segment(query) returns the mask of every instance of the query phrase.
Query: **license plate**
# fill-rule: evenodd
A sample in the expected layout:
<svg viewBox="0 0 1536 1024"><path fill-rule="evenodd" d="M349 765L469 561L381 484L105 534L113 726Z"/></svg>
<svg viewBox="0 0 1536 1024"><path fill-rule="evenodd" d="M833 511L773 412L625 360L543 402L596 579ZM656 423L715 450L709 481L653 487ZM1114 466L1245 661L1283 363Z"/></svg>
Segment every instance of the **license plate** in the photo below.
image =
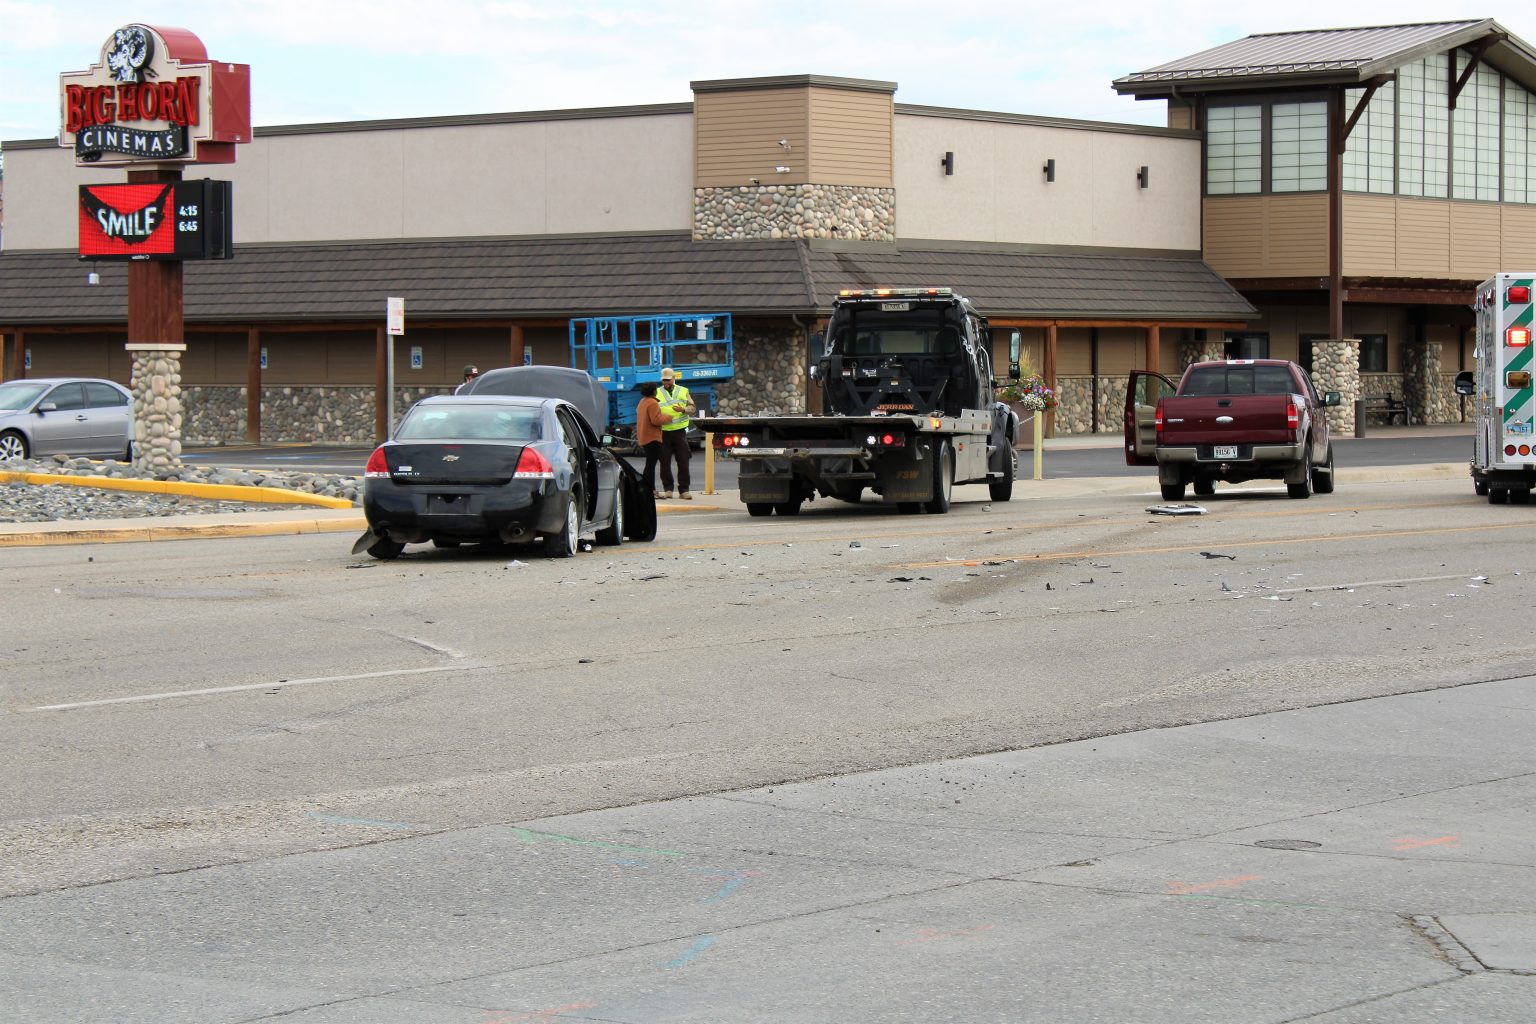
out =
<svg viewBox="0 0 1536 1024"><path fill-rule="evenodd" d="M1214 446L1213 458L1219 460L1232 460L1238 457L1238 446Z"/></svg>
<svg viewBox="0 0 1536 1024"><path fill-rule="evenodd" d="M903 312L910 311L911 307L910 302L883 302L880 307L882 311L895 312Z"/></svg>

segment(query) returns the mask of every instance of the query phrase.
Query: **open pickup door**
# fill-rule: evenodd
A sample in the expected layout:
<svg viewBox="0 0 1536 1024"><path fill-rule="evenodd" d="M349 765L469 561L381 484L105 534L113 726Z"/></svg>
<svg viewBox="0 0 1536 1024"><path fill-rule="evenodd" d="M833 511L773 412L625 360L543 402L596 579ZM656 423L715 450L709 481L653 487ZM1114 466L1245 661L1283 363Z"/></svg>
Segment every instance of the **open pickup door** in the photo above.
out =
<svg viewBox="0 0 1536 1024"><path fill-rule="evenodd" d="M1161 374L1150 371L1136 370L1131 373L1128 383L1124 408L1124 443L1127 466L1151 466L1156 464L1156 447L1157 441L1154 421L1156 406L1161 398L1173 395L1176 389L1174 384Z"/></svg>

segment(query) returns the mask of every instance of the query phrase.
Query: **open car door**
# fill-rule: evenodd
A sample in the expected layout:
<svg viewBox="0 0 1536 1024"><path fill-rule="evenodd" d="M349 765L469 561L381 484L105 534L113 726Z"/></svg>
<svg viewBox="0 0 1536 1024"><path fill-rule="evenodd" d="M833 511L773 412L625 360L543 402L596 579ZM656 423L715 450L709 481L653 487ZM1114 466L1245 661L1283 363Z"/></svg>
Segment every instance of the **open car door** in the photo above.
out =
<svg viewBox="0 0 1536 1024"><path fill-rule="evenodd" d="M1155 412L1159 399L1175 394L1175 386L1167 377L1153 371L1137 370L1131 372L1127 388L1124 409L1124 443L1127 466L1156 466L1156 449Z"/></svg>

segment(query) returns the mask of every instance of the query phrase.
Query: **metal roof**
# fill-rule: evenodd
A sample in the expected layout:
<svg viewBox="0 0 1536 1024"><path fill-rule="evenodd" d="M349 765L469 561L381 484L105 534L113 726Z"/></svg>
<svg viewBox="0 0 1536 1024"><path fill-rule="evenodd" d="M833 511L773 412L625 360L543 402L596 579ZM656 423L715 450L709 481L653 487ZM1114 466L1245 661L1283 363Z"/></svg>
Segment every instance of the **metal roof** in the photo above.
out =
<svg viewBox="0 0 1536 1024"><path fill-rule="evenodd" d="M1168 96L1179 90L1208 91L1257 86L1358 83L1426 56L1470 44L1489 36L1503 37L1485 53L1485 60L1528 87L1536 90L1536 51L1491 19L1256 34L1114 80L1114 87L1119 93L1143 96Z"/></svg>
<svg viewBox="0 0 1536 1024"><path fill-rule="evenodd" d="M1024 252L1005 248L971 251L931 244L858 252L823 250L799 240L693 242L687 235L621 235L615 236L445 240L237 247L235 260L185 263L185 318L190 323L376 322L383 317L385 296L406 296L413 320L541 318L648 312L689 312L704 306L745 315L808 314L827 311L838 288L911 283L951 286L971 297L990 315L1244 321L1254 309L1198 257ZM86 266L70 251L0 253L0 326L122 324L126 315L126 264L100 261ZM101 283L87 286L86 273L94 268Z"/></svg>

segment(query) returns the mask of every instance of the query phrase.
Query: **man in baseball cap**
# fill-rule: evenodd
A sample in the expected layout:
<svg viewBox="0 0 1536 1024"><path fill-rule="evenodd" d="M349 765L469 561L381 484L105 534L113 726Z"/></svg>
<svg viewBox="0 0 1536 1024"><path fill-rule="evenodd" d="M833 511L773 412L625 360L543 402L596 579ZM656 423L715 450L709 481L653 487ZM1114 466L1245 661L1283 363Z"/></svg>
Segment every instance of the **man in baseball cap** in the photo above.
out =
<svg viewBox="0 0 1536 1024"><path fill-rule="evenodd" d="M669 367L662 370L660 386L657 391L656 398L663 411L671 414L674 419L662 426L662 450L660 463L663 497L671 498L673 488L673 462L676 462L676 477L680 499L691 500L690 483L690 464L691 452L686 438L690 414L696 412L696 407L687 388L678 382L676 372Z"/></svg>
<svg viewBox="0 0 1536 1024"><path fill-rule="evenodd" d="M455 394L461 391L480 375L480 372L475 364L467 364L463 370L463 379L461 383L455 390Z"/></svg>

